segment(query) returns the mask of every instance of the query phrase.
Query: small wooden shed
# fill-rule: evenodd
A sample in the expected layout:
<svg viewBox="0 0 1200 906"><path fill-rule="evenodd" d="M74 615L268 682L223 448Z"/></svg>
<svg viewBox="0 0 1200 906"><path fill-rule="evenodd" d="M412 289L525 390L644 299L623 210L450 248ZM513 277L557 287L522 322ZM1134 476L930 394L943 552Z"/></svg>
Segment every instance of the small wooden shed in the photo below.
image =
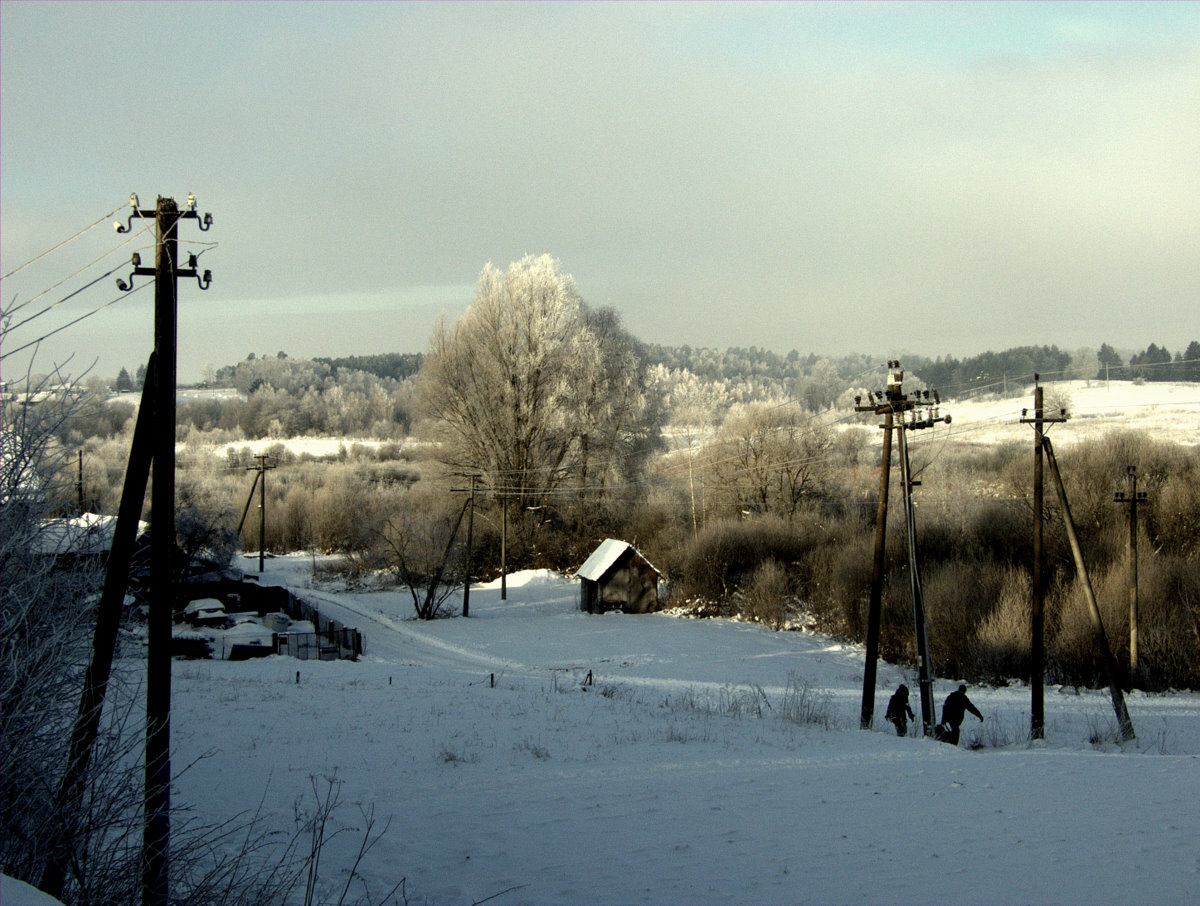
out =
<svg viewBox="0 0 1200 906"><path fill-rule="evenodd" d="M626 542L610 538L601 543L577 571L581 584L580 609L589 613L601 613L618 607L626 613L647 613L656 609L659 571L632 546Z"/></svg>

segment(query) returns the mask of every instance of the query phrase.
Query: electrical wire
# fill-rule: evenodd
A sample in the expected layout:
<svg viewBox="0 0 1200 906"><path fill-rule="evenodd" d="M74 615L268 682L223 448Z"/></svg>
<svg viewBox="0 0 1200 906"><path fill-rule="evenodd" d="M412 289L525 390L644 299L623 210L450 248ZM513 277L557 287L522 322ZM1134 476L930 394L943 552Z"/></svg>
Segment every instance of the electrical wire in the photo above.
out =
<svg viewBox="0 0 1200 906"><path fill-rule="evenodd" d="M67 238L4 275L0 279L7 279L27 267L50 254L104 222L127 206L125 202L93 223Z"/></svg>
<svg viewBox="0 0 1200 906"><path fill-rule="evenodd" d="M133 295L154 284L148 282L122 294L84 314L44 334L40 337L30 341L14 349L5 350L4 355L10 356L35 346L52 336L63 331Z"/></svg>
<svg viewBox="0 0 1200 906"><path fill-rule="evenodd" d="M143 228L131 234L122 242L56 283L23 302L15 304L6 312L11 316L19 312L26 307L83 272L130 243L136 238L151 229L152 225ZM42 311L42 313L51 309L60 303L55 303Z"/></svg>
<svg viewBox="0 0 1200 906"><path fill-rule="evenodd" d="M108 277L128 266L125 264L121 264L104 273L85 284L51 305L14 324L5 326L5 333L8 334L15 330L19 329L37 318L47 313L56 307Z"/></svg>

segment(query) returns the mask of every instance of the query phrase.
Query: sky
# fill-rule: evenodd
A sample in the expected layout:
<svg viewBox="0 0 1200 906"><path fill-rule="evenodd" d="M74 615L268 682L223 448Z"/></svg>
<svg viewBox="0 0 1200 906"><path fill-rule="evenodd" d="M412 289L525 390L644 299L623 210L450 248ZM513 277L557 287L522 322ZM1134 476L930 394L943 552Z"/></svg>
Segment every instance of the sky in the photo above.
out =
<svg viewBox="0 0 1200 906"><path fill-rule="evenodd" d="M1029 343L1142 350L1151 342L1178 352L1199 335L1200 259L1200 3L240 3L51 3L4 0L0 4L0 256L5 380L53 367L108 376L143 363L153 346L153 288L120 294L112 274L68 299L64 297L139 254L153 261L152 220L135 220L133 242L110 225L128 216L131 191L150 209L158 196L195 197L215 223L206 233L185 221L179 237L213 278L209 289L179 284L179 375L184 382L253 353L311 356L423 351L436 319L463 313L486 262L503 267L527 254L553 254L590 305L615 307L632 334L647 342L840 354L962 356ZM43 254L97 221L99 225L48 255Z"/></svg>

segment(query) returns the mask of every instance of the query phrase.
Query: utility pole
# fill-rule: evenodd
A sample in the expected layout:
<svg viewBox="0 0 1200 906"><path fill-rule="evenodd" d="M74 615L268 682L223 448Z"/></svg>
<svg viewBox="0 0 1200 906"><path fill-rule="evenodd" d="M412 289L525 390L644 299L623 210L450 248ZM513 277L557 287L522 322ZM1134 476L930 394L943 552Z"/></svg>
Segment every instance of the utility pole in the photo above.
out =
<svg viewBox="0 0 1200 906"><path fill-rule="evenodd" d="M507 495L506 493L501 496L502 504L501 545L501 600L505 602L507 598L506 589L507 567L506 563L507 515Z"/></svg>
<svg viewBox="0 0 1200 906"><path fill-rule="evenodd" d="M74 860L80 808L84 795L88 769L96 738L123 612L130 567L136 543L137 530L151 466L150 432L153 423L152 378L143 387L134 429L113 538L105 568L105 575L96 615L92 657L85 674L79 708L73 729L67 766L58 790L54 812L58 815L58 829L49 850L38 887L56 898L61 898L68 865ZM151 353L147 374L154 375L155 356Z"/></svg>
<svg viewBox="0 0 1200 906"><path fill-rule="evenodd" d="M78 451L78 466L76 487L77 497L77 504L80 516L85 513L84 500L83 456L82 449Z"/></svg>
<svg viewBox="0 0 1200 906"><path fill-rule="evenodd" d="M175 460L177 349L177 281L180 276L195 277L203 291L211 283L211 274L206 270L202 278L196 270L196 256L189 256L188 269L178 267L178 221L194 218L202 231L207 231L213 222L209 213L201 220L195 209L195 196L188 195L187 210L180 211L174 199L159 196L154 210L139 208L136 193L130 197L132 211L127 224L117 224L117 232L129 232L133 218L154 218L156 227L155 267L141 268L139 254L133 253L133 269L128 286L120 279L117 286L124 291L132 289L132 276L153 276L155 288L154 369L152 450L151 529L151 596L148 620L144 830L142 860L142 906L166 906L169 900L170 754L171 646L175 590L172 566L175 546Z"/></svg>
<svg viewBox="0 0 1200 906"><path fill-rule="evenodd" d="M927 627L916 546L915 518L911 489L920 483L912 479L905 431L929 428L940 422L950 423L952 417L939 415L940 399L935 390L930 404L930 392L915 393L912 398L903 393L903 372L897 359L887 363L890 370L886 393L872 392L865 407L860 396L855 398L856 411L872 411L884 416L884 449L881 465L880 500L877 518L871 593L868 618L867 648L860 727L867 730L871 725L873 715L886 532L886 524L891 435L894 429L897 433L902 483L904 487L910 582L913 603L923 727L925 734L930 734L935 723L931 661L929 656ZM915 411L919 406L926 409L925 418L917 418ZM900 417L898 426L893 419L898 412ZM913 413L909 419L905 421L905 413Z"/></svg>
<svg viewBox="0 0 1200 906"><path fill-rule="evenodd" d="M254 456L258 464L254 466L248 466L247 470L256 471L256 476L249 495L238 529L239 536L254 495L255 487L259 489L260 528L259 535L259 562L258 571L261 575L264 571L265 543L265 495L266 471L277 467L274 463L268 463L270 457L264 454Z"/></svg>
<svg viewBox="0 0 1200 906"><path fill-rule="evenodd" d="M473 533L473 524L476 482L479 476L473 473L470 477L470 489L465 566L462 617L469 617L469 598L471 579Z"/></svg>
<svg viewBox="0 0 1200 906"><path fill-rule="evenodd" d="M870 411L884 416L881 470L874 545L873 566L868 608L868 621L866 641L866 658L864 672L860 727L867 730L872 726L877 667L881 614L881 601L885 558L888 499L890 487L891 451L893 424L893 406L900 400L890 399L875 403L875 393L870 393L870 405L861 406L861 396L855 396L855 411Z"/></svg>
<svg viewBox="0 0 1200 906"><path fill-rule="evenodd" d="M1113 502L1129 505L1129 556L1130 560L1129 579L1129 624L1130 684L1137 675L1139 665L1138 642L1139 606L1138 595L1138 573L1137 550L1138 521L1137 512L1138 504L1147 502L1147 493L1137 491L1137 474L1136 466L1131 465L1126 468L1129 482L1129 492L1115 492Z"/></svg>
<svg viewBox="0 0 1200 906"><path fill-rule="evenodd" d="M1023 410L1021 422L1034 425L1033 546L1031 620L1031 715L1030 739L1043 739L1045 722L1044 713L1044 612L1045 592L1043 531L1044 527L1044 426L1049 423L1060 423L1066 420L1065 412L1061 411L1058 417L1047 418L1044 414L1043 389L1039 383L1040 376L1035 372L1034 419L1026 418L1028 410Z"/></svg>
<svg viewBox="0 0 1200 906"><path fill-rule="evenodd" d="M1066 494L1065 488L1049 438L1044 438L1044 448L1062 510L1066 531L1087 603L1090 617L1093 625L1095 641L1107 674L1112 702L1123 740L1129 741L1135 738L1134 729L1128 713L1121 688L1118 669L1107 640L1098 606L1083 556Z"/></svg>

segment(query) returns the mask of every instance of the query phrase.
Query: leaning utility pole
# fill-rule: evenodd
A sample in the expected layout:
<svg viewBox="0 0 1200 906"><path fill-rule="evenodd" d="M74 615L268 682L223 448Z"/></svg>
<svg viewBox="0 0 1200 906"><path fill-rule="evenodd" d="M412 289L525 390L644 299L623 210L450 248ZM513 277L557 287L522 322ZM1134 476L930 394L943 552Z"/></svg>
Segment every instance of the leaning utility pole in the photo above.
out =
<svg viewBox="0 0 1200 906"><path fill-rule="evenodd" d="M153 423L152 380L144 384L136 418L115 528L105 568L105 576L96 613L92 657L85 673L80 703L72 734L66 770L60 783L55 805L57 823L38 887L55 898L61 898L68 866L75 859L75 842L79 829L79 814L85 791L88 769L96 739L124 608L124 602L151 463L150 433ZM146 374L153 375L155 371L155 356L151 354Z"/></svg>
<svg viewBox="0 0 1200 906"><path fill-rule="evenodd" d="M175 460L177 349L177 281L180 276L195 277L203 291L211 281L210 271L199 276L195 256L189 256L188 269L179 268L177 231L180 219L195 219L203 232L211 226L212 216L206 213L202 221L195 210L195 196L189 194L187 211L180 211L173 198L158 197L155 209L139 209L137 196L133 193L128 224L117 224L118 232L129 232L133 218L154 218L156 227L155 268L141 267L137 252L133 257L134 268L128 285L119 280L118 287L124 291L132 289L132 276L153 276L155 281L155 360L153 398L151 521L151 593L148 622L145 775L145 819L142 861L143 877L142 906L166 906L169 900L170 772L170 746L171 648L175 590L172 567L175 545Z"/></svg>
<svg viewBox="0 0 1200 906"><path fill-rule="evenodd" d="M1035 373L1034 418L1027 418L1028 410L1023 410L1021 422L1034 425L1033 542L1031 621L1031 716L1030 739L1043 739L1045 722L1044 713L1044 613L1045 591L1043 531L1044 525L1044 425L1052 423L1060 423L1066 420L1066 413L1060 410L1059 416L1047 418L1044 414L1043 401L1043 389L1038 382L1040 376Z"/></svg>
<svg viewBox="0 0 1200 906"><path fill-rule="evenodd" d="M1129 627L1130 679L1131 684L1137 675L1139 663L1138 642L1138 631L1139 615L1137 547L1138 522L1137 511L1138 504L1147 502L1147 493L1137 491L1137 481L1136 466L1131 465L1126 468L1129 482L1129 492L1115 492L1114 502L1129 505L1129 556L1130 560L1129 579Z"/></svg>
<svg viewBox="0 0 1200 906"><path fill-rule="evenodd" d="M1044 438L1043 443L1061 507L1068 539L1088 606L1089 613L1093 626L1095 641L1107 675L1113 705L1123 740L1129 741L1135 738L1134 729L1125 704L1117 666L1106 637L1099 609L1086 567L1066 494L1065 488L1049 438Z"/></svg>
<svg viewBox="0 0 1200 906"><path fill-rule="evenodd" d="M865 730L871 726L873 715L886 530L887 499L891 433L895 430L898 438L900 466L904 494L910 582L914 615L923 729L927 736L935 725L933 693L932 668L929 652L927 627L916 545L915 515L912 500L912 488L920 483L912 479L906 431L928 428L940 422L950 423L952 417L939 415L940 398L935 390L930 404L930 392L915 393L911 399L903 391L903 373L898 360L890 360L887 394L874 392L869 395L870 402L863 407L860 396L855 398L856 411L872 411L885 416L884 450L881 466L881 496L877 517L872 583L868 617L867 650L860 726ZM925 418L918 419L914 411L920 406L926 409ZM900 414L899 424L894 424L893 415ZM906 422L905 413L913 413Z"/></svg>
<svg viewBox="0 0 1200 906"><path fill-rule="evenodd" d="M276 467L274 463L268 464L269 455L261 454L254 457L257 461L257 465L246 468L257 472L238 527L239 537L254 496L255 488L259 490L260 524L259 531L259 564L258 571L261 575L264 571L265 543L265 515L266 511L265 498L266 471Z"/></svg>

